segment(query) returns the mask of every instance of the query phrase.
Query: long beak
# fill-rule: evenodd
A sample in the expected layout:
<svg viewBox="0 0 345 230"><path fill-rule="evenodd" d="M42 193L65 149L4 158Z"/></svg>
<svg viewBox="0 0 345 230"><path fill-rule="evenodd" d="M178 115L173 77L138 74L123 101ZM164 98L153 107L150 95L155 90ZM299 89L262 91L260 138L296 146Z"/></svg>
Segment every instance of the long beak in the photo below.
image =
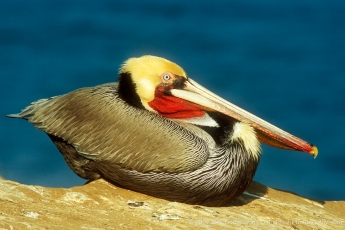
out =
<svg viewBox="0 0 345 230"><path fill-rule="evenodd" d="M219 112L231 117L241 122L249 124L254 128L257 134L259 141L274 147L285 149L307 152L315 157L318 155L318 151L317 147L307 142L284 131L273 125L250 113L216 95L189 78L185 83L184 90L175 89L171 89L171 94L175 96L203 106Z"/></svg>

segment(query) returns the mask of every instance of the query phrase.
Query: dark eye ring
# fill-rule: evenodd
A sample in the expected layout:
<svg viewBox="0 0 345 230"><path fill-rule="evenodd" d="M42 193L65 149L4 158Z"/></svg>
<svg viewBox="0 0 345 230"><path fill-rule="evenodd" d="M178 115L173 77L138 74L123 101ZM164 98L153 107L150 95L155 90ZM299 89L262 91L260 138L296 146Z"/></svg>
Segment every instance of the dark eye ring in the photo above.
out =
<svg viewBox="0 0 345 230"><path fill-rule="evenodd" d="M170 80L170 75L168 74L164 74L163 76L163 80L167 81Z"/></svg>

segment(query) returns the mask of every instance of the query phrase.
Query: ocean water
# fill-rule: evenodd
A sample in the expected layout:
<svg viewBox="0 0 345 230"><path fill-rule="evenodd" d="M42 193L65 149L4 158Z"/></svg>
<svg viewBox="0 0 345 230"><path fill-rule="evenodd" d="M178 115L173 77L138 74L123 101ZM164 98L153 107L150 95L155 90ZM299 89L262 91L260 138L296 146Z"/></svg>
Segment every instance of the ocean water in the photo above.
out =
<svg viewBox="0 0 345 230"><path fill-rule="evenodd" d="M43 98L63 94L78 88L116 81L120 64L129 57L151 54L164 57L181 65L191 78L217 94L285 130L318 146L320 155L315 159L305 153L282 150L263 145L263 154L254 180L271 187L290 191L306 197L322 200L345 200L345 194L345 34L345 3L341 1L308 1L304 0L280 1L215 1L181 2L164 0L134 1L51 1L35 0L29 1L5 0L0 2L0 104L0 175L5 178L27 184L55 187L69 187L83 184L85 180L78 178L67 166L55 147L44 133L35 129L27 121L5 118L6 114L17 113L31 102Z"/></svg>

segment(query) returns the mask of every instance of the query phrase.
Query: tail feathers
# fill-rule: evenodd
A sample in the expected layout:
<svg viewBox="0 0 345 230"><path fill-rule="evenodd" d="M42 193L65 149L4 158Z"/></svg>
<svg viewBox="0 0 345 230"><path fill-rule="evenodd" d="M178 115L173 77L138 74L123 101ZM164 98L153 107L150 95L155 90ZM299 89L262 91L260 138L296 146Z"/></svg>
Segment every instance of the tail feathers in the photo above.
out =
<svg viewBox="0 0 345 230"><path fill-rule="evenodd" d="M19 113L17 114L11 114L5 115L6 117L11 118L18 118L28 120L36 113L33 111L34 107L32 106L28 106Z"/></svg>
<svg viewBox="0 0 345 230"><path fill-rule="evenodd" d="M19 114L21 113L17 114L11 114L5 115L6 117L11 118L21 118L23 117Z"/></svg>
<svg viewBox="0 0 345 230"><path fill-rule="evenodd" d="M50 97L52 98L42 99L41 99L37 101L33 102L28 106L21 111L20 113L16 114L11 114L5 115L6 117L11 118L19 118L23 119L28 120L34 115L36 111L35 111L37 107L38 107L45 104L47 102L54 98L55 97Z"/></svg>

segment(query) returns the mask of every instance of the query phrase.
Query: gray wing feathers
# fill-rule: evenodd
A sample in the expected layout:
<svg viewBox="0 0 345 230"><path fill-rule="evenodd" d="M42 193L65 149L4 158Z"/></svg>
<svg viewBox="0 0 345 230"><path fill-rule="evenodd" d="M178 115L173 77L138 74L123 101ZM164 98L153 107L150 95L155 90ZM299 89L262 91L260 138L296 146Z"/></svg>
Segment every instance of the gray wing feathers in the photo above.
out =
<svg viewBox="0 0 345 230"><path fill-rule="evenodd" d="M40 100L31 104L18 115L14 115L28 120L37 128L63 139L74 146L80 155L86 158L106 164L115 164L125 168L145 172L149 171L164 172L181 172L194 170L204 164L209 156L210 146L214 145L212 138L195 126L181 124L171 121L151 112L129 106L118 97L116 88L117 84L107 84L89 88L83 88L61 96Z"/></svg>

